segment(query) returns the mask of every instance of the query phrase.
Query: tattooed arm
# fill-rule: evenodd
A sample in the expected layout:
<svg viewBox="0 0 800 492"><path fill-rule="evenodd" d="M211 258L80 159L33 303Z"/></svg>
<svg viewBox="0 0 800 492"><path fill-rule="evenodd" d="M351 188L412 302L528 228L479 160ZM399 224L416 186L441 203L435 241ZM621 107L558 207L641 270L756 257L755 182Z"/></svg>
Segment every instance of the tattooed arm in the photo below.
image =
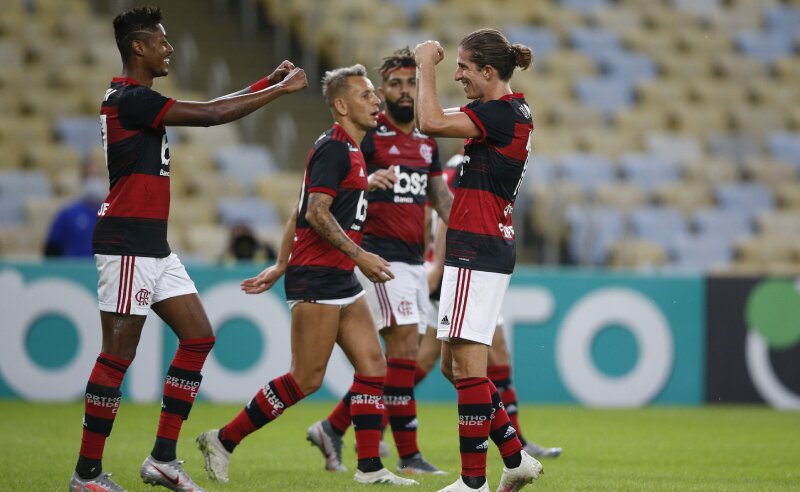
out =
<svg viewBox="0 0 800 492"><path fill-rule="evenodd" d="M320 236L344 254L351 258L369 280L376 283L383 283L395 277L389 268L389 263L379 256L365 251L348 237L329 210L334 198L328 194L315 192L308 195L308 204L305 218L316 232Z"/></svg>
<svg viewBox="0 0 800 492"><path fill-rule="evenodd" d="M453 196L449 189L445 180L441 177L429 179L427 189L427 194L432 206L437 212L440 218L446 222L444 223L449 223L450 212L453 200Z"/></svg>

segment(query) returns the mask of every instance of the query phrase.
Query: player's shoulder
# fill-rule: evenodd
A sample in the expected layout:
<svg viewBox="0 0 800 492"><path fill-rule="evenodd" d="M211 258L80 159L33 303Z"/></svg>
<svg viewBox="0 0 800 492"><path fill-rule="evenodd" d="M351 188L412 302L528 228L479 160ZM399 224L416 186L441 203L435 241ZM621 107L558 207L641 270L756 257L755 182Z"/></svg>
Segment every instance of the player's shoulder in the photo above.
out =
<svg viewBox="0 0 800 492"><path fill-rule="evenodd" d="M353 144L352 139L340 127L335 126L319 136L314 145L315 153L321 152L330 153L338 153L345 154L351 152L360 152L359 148Z"/></svg>

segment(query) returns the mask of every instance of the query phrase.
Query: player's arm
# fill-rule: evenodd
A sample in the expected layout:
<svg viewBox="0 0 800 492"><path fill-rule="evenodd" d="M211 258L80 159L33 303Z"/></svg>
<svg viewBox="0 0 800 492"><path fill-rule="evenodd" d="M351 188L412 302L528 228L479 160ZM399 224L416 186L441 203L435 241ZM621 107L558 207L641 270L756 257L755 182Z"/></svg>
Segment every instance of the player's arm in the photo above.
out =
<svg viewBox="0 0 800 492"><path fill-rule="evenodd" d="M418 128L424 133L432 136L466 138L478 138L483 137L481 131L467 115L461 112L444 111L436 93L435 80L435 65L444 59L444 51L437 41L427 41L415 47L415 56L418 74L417 89L417 97L415 105L415 113Z"/></svg>
<svg viewBox="0 0 800 492"><path fill-rule="evenodd" d="M311 192L308 196L308 204L305 218L317 233L337 249L352 259L359 268L370 281L377 283L382 283L394 278L387 262L379 256L365 251L348 237L330 211L331 204L333 203L334 197L325 193Z"/></svg>
<svg viewBox="0 0 800 492"><path fill-rule="evenodd" d="M295 67L293 63L285 59L270 75L236 92L213 99L211 102L236 96L253 93L281 82Z"/></svg>
<svg viewBox="0 0 800 492"><path fill-rule="evenodd" d="M298 207L294 207L293 211L285 225L278 253L277 259L275 264L263 270L260 274L255 277L246 279L241 282L240 286L243 291L248 294L258 294L270 289L285 273L293 245L297 218L298 214Z"/></svg>
<svg viewBox="0 0 800 492"><path fill-rule="evenodd" d="M428 280L429 292L435 291L441 281L443 275L445 254L447 226L443 220L438 220L436 231L434 235L433 258L430 269L428 273Z"/></svg>
<svg viewBox="0 0 800 492"><path fill-rule="evenodd" d="M449 223L449 216L453 200L453 196L449 189L445 180L440 177L433 177L435 178L428 180L427 191L428 198L432 206L437 212L439 216L445 223Z"/></svg>
<svg viewBox="0 0 800 492"><path fill-rule="evenodd" d="M281 96L302 90L307 86L305 72L299 68L294 68L279 82L264 89L245 94L233 95L207 102L176 101L167 111L162 120L166 126L214 126L237 120L249 114Z"/></svg>

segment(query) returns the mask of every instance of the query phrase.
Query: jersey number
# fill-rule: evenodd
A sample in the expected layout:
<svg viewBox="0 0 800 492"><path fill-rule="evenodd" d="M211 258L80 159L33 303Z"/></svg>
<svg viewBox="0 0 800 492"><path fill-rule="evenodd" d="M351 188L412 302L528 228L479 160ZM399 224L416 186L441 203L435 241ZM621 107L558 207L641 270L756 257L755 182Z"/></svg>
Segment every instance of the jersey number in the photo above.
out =
<svg viewBox="0 0 800 492"><path fill-rule="evenodd" d="M368 202L364 195L365 195L365 191L361 191L358 202L356 214L356 220L360 222L365 222L367 215L367 210Z"/></svg>
<svg viewBox="0 0 800 492"><path fill-rule="evenodd" d="M531 155L531 144L532 132L529 132L528 142L526 147L527 155L523 168L519 181L515 188L513 195L515 198L519 190L529 163Z"/></svg>

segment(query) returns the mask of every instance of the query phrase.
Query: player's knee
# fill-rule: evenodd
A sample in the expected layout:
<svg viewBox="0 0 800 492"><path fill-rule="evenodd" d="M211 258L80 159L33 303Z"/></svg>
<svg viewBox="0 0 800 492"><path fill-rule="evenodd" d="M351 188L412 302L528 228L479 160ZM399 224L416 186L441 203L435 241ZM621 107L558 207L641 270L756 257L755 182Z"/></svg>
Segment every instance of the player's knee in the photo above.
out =
<svg viewBox="0 0 800 492"><path fill-rule="evenodd" d="M294 373L292 375L304 395L308 395L317 391L322 385L325 373L325 369L324 367L318 370L305 371Z"/></svg>

